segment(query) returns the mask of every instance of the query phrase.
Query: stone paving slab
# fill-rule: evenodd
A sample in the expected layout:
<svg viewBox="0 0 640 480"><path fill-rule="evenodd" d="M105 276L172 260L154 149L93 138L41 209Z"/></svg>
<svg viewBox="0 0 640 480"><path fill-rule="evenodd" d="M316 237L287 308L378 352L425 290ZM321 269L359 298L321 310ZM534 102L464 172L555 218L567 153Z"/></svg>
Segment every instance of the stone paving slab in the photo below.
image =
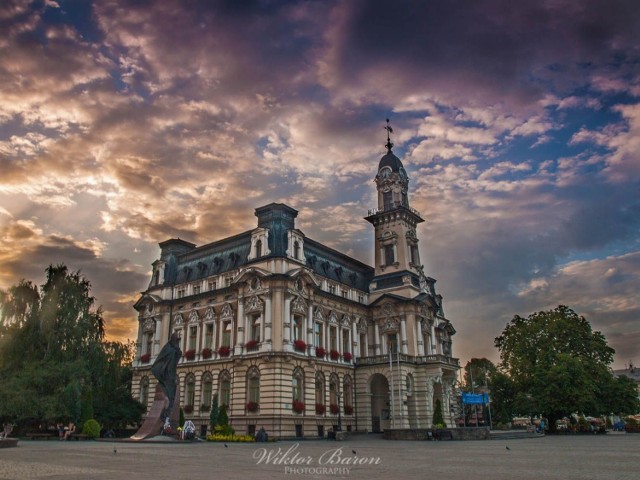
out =
<svg viewBox="0 0 640 480"><path fill-rule="evenodd" d="M411 479L518 479L619 480L640 478L640 435L549 436L532 439L457 442L453 441L427 442L386 441L378 437L359 437L343 442L315 441L285 441L267 444L201 443L179 444L144 444L97 442L52 442L20 441L18 448L0 450L0 479L16 480L27 479L66 480L87 479L110 480L127 478L137 480L190 479L321 479L343 478L372 480Z"/></svg>

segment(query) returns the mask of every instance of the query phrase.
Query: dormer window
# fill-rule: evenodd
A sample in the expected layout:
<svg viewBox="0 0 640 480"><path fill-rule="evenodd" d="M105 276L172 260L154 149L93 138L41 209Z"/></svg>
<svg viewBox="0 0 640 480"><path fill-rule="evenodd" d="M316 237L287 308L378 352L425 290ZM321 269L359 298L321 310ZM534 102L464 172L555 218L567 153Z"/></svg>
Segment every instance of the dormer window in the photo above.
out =
<svg viewBox="0 0 640 480"><path fill-rule="evenodd" d="M257 258L262 256L262 240L257 240L255 246L255 257Z"/></svg>
<svg viewBox="0 0 640 480"><path fill-rule="evenodd" d="M294 244L294 255L293 255L295 259L299 259L300 253L300 245L298 241L295 241Z"/></svg>

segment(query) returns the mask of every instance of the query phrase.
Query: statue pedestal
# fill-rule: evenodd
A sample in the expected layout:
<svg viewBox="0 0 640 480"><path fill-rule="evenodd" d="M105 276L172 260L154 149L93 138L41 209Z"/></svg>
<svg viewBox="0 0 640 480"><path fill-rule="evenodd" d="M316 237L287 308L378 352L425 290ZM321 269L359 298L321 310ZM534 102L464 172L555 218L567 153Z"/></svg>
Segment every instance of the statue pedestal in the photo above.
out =
<svg viewBox="0 0 640 480"><path fill-rule="evenodd" d="M169 402L160 385L158 384L155 391L154 402L146 417L144 422L140 428L131 438L131 440L140 441L162 434L165 421L163 414L165 407ZM180 389L178 384L176 387L176 394L172 410L169 417L170 423L173 429L177 434L177 428L179 424L180 398Z"/></svg>

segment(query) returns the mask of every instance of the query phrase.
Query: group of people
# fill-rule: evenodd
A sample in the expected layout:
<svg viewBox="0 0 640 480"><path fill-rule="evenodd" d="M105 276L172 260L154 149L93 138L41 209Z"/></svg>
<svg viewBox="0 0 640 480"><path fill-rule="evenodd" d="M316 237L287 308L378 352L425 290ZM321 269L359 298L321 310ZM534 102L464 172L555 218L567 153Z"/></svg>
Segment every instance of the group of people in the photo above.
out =
<svg viewBox="0 0 640 480"><path fill-rule="evenodd" d="M74 423L70 422L67 427L62 424L58 422L57 427L59 438L59 440L69 440L76 431L76 427Z"/></svg>

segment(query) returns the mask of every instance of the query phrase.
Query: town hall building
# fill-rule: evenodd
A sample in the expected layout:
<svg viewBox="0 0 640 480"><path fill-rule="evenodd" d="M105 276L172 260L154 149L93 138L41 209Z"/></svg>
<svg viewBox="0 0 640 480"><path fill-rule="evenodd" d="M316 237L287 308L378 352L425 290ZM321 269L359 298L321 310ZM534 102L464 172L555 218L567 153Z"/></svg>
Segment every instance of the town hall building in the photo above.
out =
<svg viewBox="0 0 640 480"><path fill-rule="evenodd" d="M155 358L174 331L179 333L183 355L177 367L184 416L206 432L213 395L218 394L218 403L227 405L230 424L240 434L251 434L263 426L272 437L325 437L330 429L376 433L389 428L431 428L436 401L441 405L446 426L455 427L453 389L459 365L452 351L453 326L444 314L442 296L436 293L435 280L425 275L420 259L417 225L424 221L420 213L410 206L407 174L389 139L386 153L380 161L375 179L378 195L378 204L364 219L372 225L375 238L375 263L372 267L307 237L295 224L298 211L284 204L274 203L256 208L257 226L251 230L201 246L177 238L160 242L160 257L153 264L152 280L135 305L139 322L132 394L150 409L156 382L150 370Z"/></svg>

